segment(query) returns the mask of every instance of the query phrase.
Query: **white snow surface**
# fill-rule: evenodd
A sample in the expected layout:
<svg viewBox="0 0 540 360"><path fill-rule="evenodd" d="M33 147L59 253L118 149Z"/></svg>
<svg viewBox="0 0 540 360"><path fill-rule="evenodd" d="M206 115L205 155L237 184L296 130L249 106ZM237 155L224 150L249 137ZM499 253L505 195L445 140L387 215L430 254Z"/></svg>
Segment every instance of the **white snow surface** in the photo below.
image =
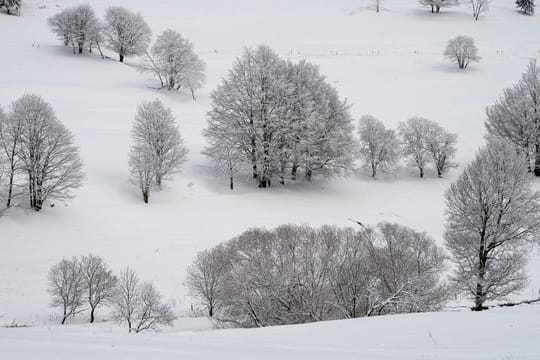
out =
<svg viewBox="0 0 540 360"><path fill-rule="evenodd" d="M59 312L48 307L46 271L63 257L92 253L102 256L116 272L128 265L138 271L143 279L152 280L180 315L188 313L192 301L183 284L185 270L197 252L231 238L252 226L273 227L284 223L350 225L349 217L370 224L391 220L428 233L441 243L444 226L444 192L484 141L485 106L492 104L504 89L517 81L530 58L540 56L540 14L525 17L516 11L512 0L493 0L490 11L476 23L467 5L442 10L441 14L433 15L414 0L385 0L380 14L376 14L368 0L155 0L151 2L139 0L90 0L100 17L108 5L123 5L144 15L155 35L170 27L192 41L208 67L208 80L195 103L189 94L154 90L155 80L137 72L138 59L130 58L123 65L109 52L110 60L101 60L97 54L76 56L50 33L45 19L63 8L80 2L67 0L24 0L21 17L0 15L0 105L4 107L24 93L38 93L55 108L58 117L74 134L84 162L87 179L74 200L36 213L15 208L0 217L0 324L18 323L36 326L22 329L0 329L0 359L133 358L132 354L159 354L159 358L252 358L255 350L258 358L470 359L540 359L540 312L537 306L478 314L459 312L397 316L255 330L192 331L209 328L207 322L180 318L171 333L128 337L107 321L93 327L73 324L85 321L85 314L64 327L56 326ZM459 135L458 167L441 180L431 173L423 181L412 168L372 181L362 171L346 179L324 180L259 190L246 179L233 193L228 190L226 179L217 176L210 162L200 154L205 144L202 135L211 92L245 46L269 45L284 57L307 60L320 65L321 71L351 105L355 119L368 112L392 127L412 116L426 116ZM144 205L136 188L128 183L127 159L131 125L137 103L158 97L173 109L189 152L184 170L159 193L152 193L151 204ZM442 58L447 39L460 33L474 37L483 61L461 72ZM530 286L519 298L535 297L540 287L540 255L534 250L529 264Z"/></svg>

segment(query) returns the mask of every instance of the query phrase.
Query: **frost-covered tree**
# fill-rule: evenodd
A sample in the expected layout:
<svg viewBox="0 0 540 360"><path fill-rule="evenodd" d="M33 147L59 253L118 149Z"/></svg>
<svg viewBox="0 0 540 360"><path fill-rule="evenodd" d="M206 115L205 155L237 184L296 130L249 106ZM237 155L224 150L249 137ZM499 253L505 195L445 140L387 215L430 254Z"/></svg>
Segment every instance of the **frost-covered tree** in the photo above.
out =
<svg viewBox="0 0 540 360"><path fill-rule="evenodd" d="M489 9L490 1L492 0L469 0L470 2L473 14L473 19L478 20L480 15L485 12Z"/></svg>
<svg viewBox="0 0 540 360"><path fill-rule="evenodd" d="M170 90L178 90L182 88L190 89L193 97L195 99L194 91L204 85L206 65L197 55L194 51L193 44L184 38L178 33L172 30L167 29L159 36L147 55L146 65L143 70L154 74L160 81L161 87Z"/></svg>
<svg viewBox="0 0 540 360"><path fill-rule="evenodd" d="M117 297L114 301L114 319L119 322L127 324L129 333L133 331L137 333L147 330L155 330L161 325L165 325L170 326L176 318L170 306L164 303L162 297L149 282L140 283L139 278L135 271L127 268L120 275L118 279Z"/></svg>
<svg viewBox="0 0 540 360"><path fill-rule="evenodd" d="M21 8L22 4L22 0L0 0L0 8L5 7L7 14L20 15Z"/></svg>
<svg viewBox="0 0 540 360"><path fill-rule="evenodd" d="M20 139L17 146L16 157L20 159L21 167L27 177L27 183L30 200L30 206L37 211L41 210L45 201L49 199L63 200L72 198L72 191L81 186L84 176L82 169L82 163L79 156L78 149L73 143L73 136L56 117L52 107L37 95L29 94L21 97L12 104L10 116L14 124L20 123L22 128Z"/></svg>
<svg viewBox="0 0 540 360"><path fill-rule="evenodd" d="M474 299L474 310L478 311L486 309L485 302L500 299L523 288L527 281L524 268L526 260L526 243L531 240L537 240L540 227L540 194L531 189L531 177L526 173L524 157L517 152L515 147L505 142L495 140L479 151L474 161L466 167L463 173L445 194L447 207L447 221L444 236L446 247L450 252L456 265L452 280L458 290Z"/></svg>
<svg viewBox="0 0 540 360"><path fill-rule="evenodd" d="M186 285L189 289L193 297L201 303L206 310L209 317L213 317L214 313L220 306L223 299L222 293L225 285L225 276L231 265L224 247L220 245L210 250L201 252L197 255L192 265L187 268Z"/></svg>
<svg viewBox="0 0 540 360"><path fill-rule="evenodd" d="M429 6L431 9L431 13L439 13L441 8L457 5L457 1L455 0L419 0L420 4L424 6Z"/></svg>
<svg viewBox="0 0 540 360"><path fill-rule="evenodd" d="M466 36L460 35L456 37L449 40L446 48L444 52L444 56L450 61L457 64L459 69L465 69L472 62L479 62L481 58L478 54L478 50L475 45L473 38Z"/></svg>
<svg viewBox="0 0 540 360"><path fill-rule="evenodd" d="M380 11L381 6L383 2L383 0L373 0L373 4L374 2L376 12L379 13Z"/></svg>
<svg viewBox="0 0 540 360"><path fill-rule="evenodd" d="M130 151L128 165L129 165L130 181L139 187L144 203L148 203L153 185L156 177L155 171L154 156L150 147L143 145L133 145Z"/></svg>
<svg viewBox="0 0 540 360"><path fill-rule="evenodd" d="M156 185L161 188L163 180L172 175L179 172L186 159L187 151L183 144L183 140L176 124L175 117L171 109L165 106L159 99L149 102L143 102L138 106L133 125L132 132L132 138L135 146L150 152L151 161L153 165L153 171Z"/></svg>
<svg viewBox="0 0 540 360"><path fill-rule="evenodd" d="M101 257L90 254L82 257L80 262L83 280L83 284L86 295L86 299L88 303L90 312L90 323L93 323L95 319L95 312L98 307L111 303L115 295L117 283L117 279Z"/></svg>
<svg viewBox="0 0 540 360"><path fill-rule="evenodd" d="M454 134L447 131L438 124L431 121L428 127L428 130L426 136L426 148L431 156L433 164L437 172L438 177L442 177L445 172L451 167L453 166L452 160L456 152L457 134Z"/></svg>
<svg viewBox="0 0 540 360"><path fill-rule="evenodd" d="M63 311L63 316L60 324L65 324L65 321L70 317L74 316L83 311L84 295L84 282L81 264L76 257L71 259L64 259L50 269L48 276L49 286L48 291L52 298L50 305L52 307L60 307Z"/></svg>
<svg viewBox="0 0 540 360"><path fill-rule="evenodd" d="M399 161L400 151L400 145L395 133L393 130L387 129L381 121L370 115L365 115L360 120L358 131L360 144L360 153L367 165L371 170L371 174L375 179L378 168L387 169L391 168Z"/></svg>
<svg viewBox="0 0 540 360"><path fill-rule="evenodd" d="M207 136L209 144L203 151L202 153L213 160L218 171L227 175L229 182L229 186L230 190L234 190L235 178L238 173L243 169L243 161L241 152L233 142L225 140L220 141L217 137L211 137Z"/></svg>
<svg viewBox="0 0 540 360"><path fill-rule="evenodd" d="M14 205L14 200L23 193L20 185L17 180L22 176L21 171L21 161L18 155L18 150L22 139L23 123L22 119L8 114L6 115L0 107L0 150L3 152L1 158L3 158L2 165L2 181L5 182L5 193L3 199L6 209Z"/></svg>
<svg viewBox="0 0 540 360"><path fill-rule="evenodd" d="M150 43L152 32L141 14L135 13L121 6L111 6L106 10L105 17L105 26L104 31L106 44L110 49L118 54L120 62L123 62L126 56L137 55L143 55L147 50Z"/></svg>
<svg viewBox="0 0 540 360"><path fill-rule="evenodd" d="M533 15L535 10L535 1L533 0L516 0L516 5L524 14L529 15Z"/></svg>
<svg viewBox="0 0 540 360"><path fill-rule="evenodd" d="M527 168L537 176L540 176L540 67L537 66L535 58L529 62L527 70L517 84L510 88L504 90L503 94L494 105L490 106L486 109L487 115L486 127L490 135L506 140L516 145L525 156L527 160Z"/></svg>
<svg viewBox="0 0 540 360"><path fill-rule="evenodd" d="M316 66L305 62L295 64L285 62L267 46L260 46L255 49L245 49L243 56L237 59L229 75L212 94L212 108L208 115L208 127L203 131L211 146L223 142L234 145L235 154L240 156L242 164L251 169L253 177L261 189L270 186L273 178L279 176L280 182L284 183L289 174L292 179L296 179L298 172L303 171L306 179L310 180L315 175L333 176L345 173L352 163L353 144L351 120L348 105L340 100L336 90L326 82ZM214 157L215 151L207 151L209 156Z"/></svg>
<svg viewBox="0 0 540 360"><path fill-rule="evenodd" d="M89 4L67 8L47 20L51 31L61 39L65 45L72 45L74 53L82 54L84 50L85 46L89 46L90 42L97 37L101 27L93 9Z"/></svg>
<svg viewBox="0 0 540 360"><path fill-rule="evenodd" d="M426 166L430 163L430 154L427 148L427 136L431 123L428 119L417 117L409 118L406 122L401 122L398 127L398 131L403 141L403 154L409 159L412 164L418 168L420 177L423 178L424 176Z"/></svg>

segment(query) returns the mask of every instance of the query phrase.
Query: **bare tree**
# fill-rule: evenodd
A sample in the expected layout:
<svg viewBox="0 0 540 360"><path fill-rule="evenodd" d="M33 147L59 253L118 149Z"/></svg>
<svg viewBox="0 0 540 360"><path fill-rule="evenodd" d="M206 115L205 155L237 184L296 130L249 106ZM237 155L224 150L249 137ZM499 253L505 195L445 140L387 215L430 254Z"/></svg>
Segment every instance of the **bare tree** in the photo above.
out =
<svg viewBox="0 0 540 360"><path fill-rule="evenodd" d="M430 121L424 118L418 117L413 117L399 124L398 129L400 135L403 141L403 154L410 159L411 163L418 167L420 176L422 179L424 177L425 169L430 161L430 155L427 149L427 136L430 125Z"/></svg>
<svg viewBox="0 0 540 360"><path fill-rule="evenodd" d="M4 200L7 208L11 207L15 198L23 193L22 192L16 182L16 178L20 173L21 168L20 159L17 155L17 151L20 145L22 136L23 124L20 118L5 114L0 107L0 150L4 153L6 161L3 167L4 167L3 176L5 176L6 186L7 188Z"/></svg>
<svg viewBox="0 0 540 360"><path fill-rule="evenodd" d="M162 88L166 87L169 90L178 90L184 87L189 88L195 101L194 91L204 85L206 64L195 54L192 43L185 39L178 33L172 30L167 29L157 38L149 53L147 53L147 61L142 71L151 72L160 80Z"/></svg>
<svg viewBox="0 0 540 360"><path fill-rule="evenodd" d="M135 13L121 6L111 6L106 10L105 17L105 37L107 46L113 51L119 54L119 61L123 63L125 56L136 55L143 55L146 51L149 45L151 38L151 30L143 18L141 14Z"/></svg>
<svg viewBox="0 0 540 360"><path fill-rule="evenodd" d="M376 178L378 168L387 169L392 168L399 160L400 153L399 148L401 147L394 131L386 129L384 125L381 121L370 115L365 115L360 120L358 131L360 143L360 153L371 170L372 177Z"/></svg>
<svg viewBox="0 0 540 360"><path fill-rule="evenodd" d="M223 138L219 139L216 137L208 137L209 145L201 152L206 156L213 159L214 162L218 171L227 175L229 179L229 186L230 190L234 190L234 180L236 175L243 169L243 165L241 152L234 143L228 139Z"/></svg>
<svg viewBox="0 0 540 360"><path fill-rule="evenodd" d="M28 176L28 190L30 197L30 206L37 211L41 210L45 201L50 198L61 200L72 198L72 191L81 186L84 177L77 147L73 145L73 136L57 119L51 106L40 97L36 95L24 95L13 103L10 116L15 124L22 123L22 132L16 155L21 161L23 170Z"/></svg>
<svg viewBox="0 0 540 360"><path fill-rule="evenodd" d="M426 6L430 6L431 8L431 13L439 13L441 8L453 6L457 4L457 0L419 0L420 4Z"/></svg>
<svg viewBox="0 0 540 360"><path fill-rule="evenodd" d="M130 181L132 182L140 188L144 203L148 203L150 198L151 190L155 180L156 175L155 173L154 158L151 150L148 146L136 145L131 148L129 155L129 163Z"/></svg>
<svg viewBox="0 0 540 360"><path fill-rule="evenodd" d="M12 14L15 15L20 15L20 11L22 4L22 0L0 0L0 8L5 7L8 15Z"/></svg>
<svg viewBox="0 0 540 360"><path fill-rule="evenodd" d="M374 2L376 12L378 13L380 12L380 8L383 2L383 0L373 0L373 4Z"/></svg>
<svg viewBox="0 0 540 360"><path fill-rule="evenodd" d="M137 333L148 330L157 330L160 325L171 326L176 318L171 306L163 302L162 296L158 293L150 282L144 282L138 290L137 302L134 315L135 325L135 332Z"/></svg>
<svg viewBox="0 0 540 360"><path fill-rule="evenodd" d="M213 317L215 311L219 308L223 290L225 275L229 269L230 263L227 255L223 246L219 246L210 250L201 252L197 255L192 265L188 267L187 271L186 284L194 298L201 302L207 311L209 317Z"/></svg>
<svg viewBox="0 0 540 360"><path fill-rule="evenodd" d="M132 135L135 146L149 152L148 156L151 157L155 182L158 188L161 188L163 180L175 173L179 172L186 159L187 150L183 145L183 140L176 125L174 115L171 109L166 107L160 100L157 99L151 102L144 102L138 106L133 126Z"/></svg>
<svg viewBox="0 0 540 360"><path fill-rule="evenodd" d="M93 323L95 319L95 310L99 307L110 303L114 297L117 284L117 279L109 269L103 259L94 255L90 254L82 257L81 261L82 273L85 291L87 292L87 299L90 311L90 323Z"/></svg>
<svg viewBox="0 0 540 360"><path fill-rule="evenodd" d="M84 4L65 9L47 20L51 31L59 37L63 41L65 46L71 43L73 50L74 55L77 49L79 54L82 54L85 46L91 41L91 37L95 37L97 31L101 29L93 9L90 5Z"/></svg>
<svg viewBox="0 0 540 360"><path fill-rule="evenodd" d="M473 18L478 21L480 14L481 14L485 12L489 9L490 0L469 0L470 2L473 14Z"/></svg>
<svg viewBox="0 0 540 360"><path fill-rule="evenodd" d="M138 303L140 302L139 283L139 278L135 271L129 268L127 268L121 272L118 278L118 283L116 296L113 305L114 310L113 314L113 318L120 323L126 322L128 326L129 332L133 331L136 320L136 314Z"/></svg>
<svg viewBox="0 0 540 360"><path fill-rule="evenodd" d="M447 222L444 236L446 246L451 253L456 266L452 280L458 290L474 298L474 310L478 311L486 309L485 302L502 298L523 288L526 283L526 276L524 270L526 252L525 247L527 241L537 240L540 227L540 193L531 190L531 179L526 170L524 157L518 154L514 146L504 142L494 140L479 151L474 161L466 167L463 173L445 194L447 206Z"/></svg>
<svg viewBox="0 0 540 360"><path fill-rule="evenodd" d="M84 283L81 265L76 257L71 259L64 259L50 269L48 276L49 285L48 292L52 296L51 307L60 307L64 310L61 324L65 324L65 322L69 317L74 316L82 311L84 288Z"/></svg>
<svg viewBox="0 0 540 360"><path fill-rule="evenodd" d="M465 69L472 62L479 62L481 58L478 54L478 50L475 45L473 38L466 36L460 35L456 37L449 40L446 48L444 52L444 56L449 60L457 64L459 69Z"/></svg>

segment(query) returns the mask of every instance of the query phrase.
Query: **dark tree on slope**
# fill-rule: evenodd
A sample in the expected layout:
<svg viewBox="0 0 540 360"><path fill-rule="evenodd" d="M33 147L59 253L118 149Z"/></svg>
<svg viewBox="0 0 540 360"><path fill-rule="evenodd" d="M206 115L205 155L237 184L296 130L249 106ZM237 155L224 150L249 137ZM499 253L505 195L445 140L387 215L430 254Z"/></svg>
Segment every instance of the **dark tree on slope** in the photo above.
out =
<svg viewBox="0 0 540 360"><path fill-rule="evenodd" d="M533 15L535 10L535 4L534 0L516 0L516 5L524 14L529 15Z"/></svg>
<svg viewBox="0 0 540 360"><path fill-rule="evenodd" d="M87 300L90 311L90 323L93 323L95 319L95 312L98 307L111 303L115 294L117 284L117 280L102 258L90 254L81 258L81 266L84 288L87 295Z"/></svg>
<svg viewBox="0 0 540 360"><path fill-rule="evenodd" d="M347 105L340 101L336 90L325 82L324 77L319 74L317 67L305 62L294 64L285 62L268 47L260 46L255 49L245 49L243 56L237 59L227 77L212 94L212 108L208 115L208 126L203 132L211 146L204 152L209 156L221 160L224 156L215 145L225 142L224 152L232 151L236 160L246 167L251 169L253 177L261 189L270 186L273 178L279 175L280 182L284 183L289 174L292 179L296 179L299 170L303 170L305 178L310 180L313 175L320 174L327 176L342 174L349 168L352 161L353 146L352 127Z"/></svg>
<svg viewBox="0 0 540 360"><path fill-rule="evenodd" d="M428 6L431 8L431 12L434 13L439 13L441 8L457 5L457 1L455 0L419 0L420 4L424 6Z"/></svg>
<svg viewBox="0 0 540 360"><path fill-rule="evenodd" d="M366 162L366 166L370 168L372 177L376 177L378 168L382 168L383 170L390 169L398 162L400 155L400 145L395 133L393 130L386 129L384 125L381 121L370 115L361 117L358 131L360 143L360 153Z"/></svg>
<svg viewBox="0 0 540 360"><path fill-rule="evenodd" d="M132 153L134 154L144 151L149 152L141 160L141 167L151 166L153 176L144 176L148 179L153 178L158 188L161 188L163 181L168 177L180 171L182 164L186 161L187 150L183 145L183 141L171 109L166 107L162 102L157 99L151 102L144 102L138 106L132 130L132 136L135 148L138 150ZM144 182L148 185L148 180ZM149 164L142 166L148 162Z"/></svg>
<svg viewBox="0 0 540 360"><path fill-rule="evenodd" d="M195 54L192 43L183 38L180 34L172 30L168 29L159 36L147 55L146 63L143 71L153 73L160 81L162 87L166 87L169 90L178 90L185 87L191 91L193 99L195 100L195 91L204 85L206 64Z"/></svg>
<svg viewBox="0 0 540 360"><path fill-rule="evenodd" d="M106 9L105 20L105 27L104 29L106 45L113 51L119 55L119 61L123 63L125 56L138 55L144 55L150 43L152 33L149 27L143 18L141 14L135 13L121 6L113 6Z"/></svg>
<svg viewBox="0 0 540 360"><path fill-rule="evenodd" d="M30 206L37 211L41 210L45 201L49 199L63 200L72 198L72 191L81 186L84 177L77 147L73 145L73 136L58 120L51 106L40 97L36 95L24 95L12 104L10 117L14 123L21 123L22 129L21 135L15 156L20 160L22 170L27 176L27 183L30 200Z"/></svg>
<svg viewBox="0 0 540 360"><path fill-rule="evenodd" d="M0 8L5 7L6 10L8 14L19 15L20 15L22 3L22 0L0 0Z"/></svg>
<svg viewBox="0 0 540 360"><path fill-rule="evenodd" d="M463 293L472 297L474 301L473 310L480 311L486 309L485 302L500 299L523 288L527 281L524 269L527 254L526 245L528 241L537 240L540 229L540 194L531 190L531 177L526 173L524 156L518 154L514 145L495 139L479 151L474 161L466 167L463 173L445 194L447 207L447 221L444 236L446 246L451 253L456 265L452 280L457 289Z"/></svg>
<svg viewBox="0 0 540 360"><path fill-rule="evenodd" d="M510 142L517 146L527 159L527 167L530 171L534 171L535 176L540 176L540 69L533 58L529 64L527 70L517 84L510 88L504 90L503 94L494 105L488 107L486 110L488 118L486 122L486 127L489 133L494 136Z"/></svg>
<svg viewBox="0 0 540 360"><path fill-rule="evenodd" d="M64 324L67 319L83 311L84 283L81 264L76 257L71 259L64 259L50 269L48 276L49 285L48 292L52 296L51 307L60 307L63 311L63 316L60 324Z"/></svg>

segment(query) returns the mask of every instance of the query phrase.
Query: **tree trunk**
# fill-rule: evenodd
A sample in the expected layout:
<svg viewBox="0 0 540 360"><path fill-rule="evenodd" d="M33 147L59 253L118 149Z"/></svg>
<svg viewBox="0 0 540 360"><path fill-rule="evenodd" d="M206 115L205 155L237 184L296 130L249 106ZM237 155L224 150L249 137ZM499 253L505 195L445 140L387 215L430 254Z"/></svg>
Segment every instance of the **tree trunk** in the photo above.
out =
<svg viewBox="0 0 540 360"><path fill-rule="evenodd" d="M230 189L231 191L234 190L234 180L232 174L230 177Z"/></svg>
<svg viewBox="0 0 540 360"><path fill-rule="evenodd" d="M83 45L85 44L81 43L78 43L78 53L81 54L83 53Z"/></svg>
<svg viewBox="0 0 540 360"><path fill-rule="evenodd" d="M424 178L424 169L423 167L419 167L420 177L420 178Z"/></svg>
<svg viewBox="0 0 540 360"><path fill-rule="evenodd" d="M311 181L312 180L312 176L313 174L311 169L310 169L306 170L306 172L305 177L307 181Z"/></svg>
<svg viewBox="0 0 540 360"><path fill-rule="evenodd" d="M538 140L537 141L535 145L535 158L534 175L536 176L540 176L540 144Z"/></svg>
<svg viewBox="0 0 540 360"><path fill-rule="evenodd" d="M8 209L11 205L13 194L14 176L14 168L12 164L9 182L8 187L8 194L6 206Z"/></svg>
<svg viewBox="0 0 540 360"><path fill-rule="evenodd" d="M90 315L90 323L94 323L95 318L94 316L95 308L91 308Z"/></svg>
<svg viewBox="0 0 540 360"><path fill-rule="evenodd" d="M431 5L431 13L434 13L434 7L435 6Z"/></svg>
<svg viewBox="0 0 540 360"><path fill-rule="evenodd" d="M476 291L475 298L475 306L471 309L474 311L482 311L488 308L484 306L485 298L485 292L483 281L484 283L487 258L485 251L484 245L480 245L479 254L478 260L479 258L478 270Z"/></svg>
<svg viewBox="0 0 540 360"><path fill-rule="evenodd" d="M436 7L436 13L439 13L440 11L440 7L438 4Z"/></svg>
<svg viewBox="0 0 540 360"><path fill-rule="evenodd" d="M142 192L143 200L145 204L148 204L149 200L149 191L147 190L143 190Z"/></svg>
<svg viewBox="0 0 540 360"><path fill-rule="evenodd" d="M293 163L291 173L291 177L293 181L296 181L297 175L298 166L295 161L295 163Z"/></svg>
<svg viewBox="0 0 540 360"><path fill-rule="evenodd" d="M121 54L119 56L119 61L123 63L124 61L124 56L125 55Z"/></svg>
<svg viewBox="0 0 540 360"><path fill-rule="evenodd" d="M377 168L375 164L373 163L371 164L372 168L372 177L375 178L377 173Z"/></svg>

